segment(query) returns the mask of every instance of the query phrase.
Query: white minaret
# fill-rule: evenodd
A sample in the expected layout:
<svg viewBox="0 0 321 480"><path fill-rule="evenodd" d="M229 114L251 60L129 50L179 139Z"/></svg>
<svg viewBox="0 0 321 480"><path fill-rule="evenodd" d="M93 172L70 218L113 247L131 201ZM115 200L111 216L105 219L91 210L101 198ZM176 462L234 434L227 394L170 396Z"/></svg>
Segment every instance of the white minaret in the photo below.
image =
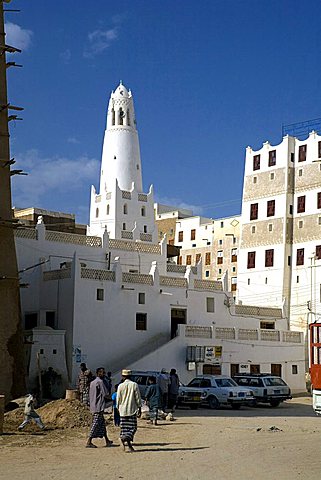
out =
<svg viewBox="0 0 321 480"><path fill-rule="evenodd" d="M104 138L101 169L100 186L100 192L109 191L114 187L116 178L119 186L122 190L131 190L133 181L138 192L142 192L142 182L141 165L139 143L132 95L130 90L128 91L121 81L120 84L112 94L109 101L107 117L107 124Z"/></svg>
<svg viewBox="0 0 321 480"><path fill-rule="evenodd" d="M100 180L100 192L96 195L96 190L92 186L90 213L90 223L88 231L90 235L102 235L106 228L111 238L151 242L157 242L157 230L155 226L153 203L153 191L152 186L147 194L143 193L139 142L132 95L130 91L121 83L111 95L108 106L107 121L103 145Z"/></svg>

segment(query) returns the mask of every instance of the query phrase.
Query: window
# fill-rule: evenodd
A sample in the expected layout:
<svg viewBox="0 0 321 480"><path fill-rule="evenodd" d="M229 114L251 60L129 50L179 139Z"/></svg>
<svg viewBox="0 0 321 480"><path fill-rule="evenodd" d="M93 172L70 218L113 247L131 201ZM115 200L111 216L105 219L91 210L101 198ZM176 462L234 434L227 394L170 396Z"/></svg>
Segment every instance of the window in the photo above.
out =
<svg viewBox="0 0 321 480"><path fill-rule="evenodd" d="M260 155L257 155L253 156L253 170L256 171L254 170L259 170L260 168Z"/></svg>
<svg viewBox="0 0 321 480"><path fill-rule="evenodd" d="M253 225L251 228L251 232L253 235L256 231L256 226Z"/></svg>
<svg viewBox="0 0 321 480"><path fill-rule="evenodd" d="M318 158L321 158L321 141L319 141L318 144Z"/></svg>
<svg viewBox="0 0 321 480"><path fill-rule="evenodd" d="M304 221L300 220L298 225L299 227L299 229L303 228L303 222Z"/></svg>
<svg viewBox="0 0 321 480"><path fill-rule="evenodd" d="M256 204L251 204L250 207L250 220L256 220L258 217L258 203L254 203Z"/></svg>
<svg viewBox="0 0 321 480"><path fill-rule="evenodd" d="M321 245L317 245L316 248L316 259L319 260L321 259Z"/></svg>
<svg viewBox="0 0 321 480"><path fill-rule="evenodd" d="M119 125L123 125L124 113L121 107L120 106L119 113Z"/></svg>
<svg viewBox="0 0 321 480"><path fill-rule="evenodd" d="M46 326L53 328L55 328L55 311L46 311Z"/></svg>
<svg viewBox="0 0 321 480"><path fill-rule="evenodd" d="M269 224L268 227L269 232L272 232L273 230L273 224Z"/></svg>
<svg viewBox="0 0 321 480"><path fill-rule="evenodd" d="M215 309L214 301L214 297L207 297L206 300L206 311L209 313L214 313Z"/></svg>
<svg viewBox="0 0 321 480"><path fill-rule="evenodd" d="M97 301L104 301L104 289L99 289L101 288L97 289L96 293L96 297Z"/></svg>
<svg viewBox="0 0 321 480"><path fill-rule="evenodd" d="M178 242L183 242L183 231L180 231L178 235Z"/></svg>
<svg viewBox="0 0 321 480"><path fill-rule="evenodd" d="M318 217L318 224L321 225L321 217Z"/></svg>
<svg viewBox="0 0 321 480"><path fill-rule="evenodd" d="M272 267L274 263L274 249L269 249L265 251L265 267Z"/></svg>
<svg viewBox="0 0 321 480"><path fill-rule="evenodd" d="M223 264L223 251L221 250L217 252L217 264Z"/></svg>
<svg viewBox="0 0 321 480"><path fill-rule="evenodd" d="M233 266L232 268L232 272L235 273L236 271L236 267Z"/></svg>
<svg viewBox="0 0 321 480"><path fill-rule="evenodd" d="M307 145L302 145L300 146L299 147L299 157L298 161L301 162L306 161Z"/></svg>
<svg viewBox="0 0 321 480"><path fill-rule="evenodd" d="M318 192L317 195L317 208L320 209L321 207L321 192Z"/></svg>
<svg viewBox="0 0 321 480"><path fill-rule="evenodd" d="M260 324L260 329L270 329L274 330L275 328L275 322L269 321L261 321Z"/></svg>
<svg viewBox="0 0 321 480"><path fill-rule="evenodd" d="M299 196L297 199L297 213L301 213L305 212L305 195L303 196Z"/></svg>
<svg viewBox="0 0 321 480"><path fill-rule="evenodd" d="M205 265L210 265L211 263L211 254L210 252L206 252L205 255Z"/></svg>
<svg viewBox="0 0 321 480"><path fill-rule="evenodd" d="M110 206L111 205L107 204L106 214L109 215L110 213Z"/></svg>
<svg viewBox="0 0 321 480"><path fill-rule="evenodd" d="M267 203L267 217L274 216L275 214L275 200L269 200Z"/></svg>
<svg viewBox="0 0 321 480"><path fill-rule="evenodd" d="M294 374L294 375L298 374L298 366L296 365L292 365L292 374ZM319 144L321 143L320 141Z"/></svg>
<svg viewBox="0 0 321 480"><path fill-rule="evenodd" d="M289 208L289 214L292 215L293 213L293 205L290 205Z"/></svg>
<svg viewBox="0 0 321 480"><path fill-rule="evenodd" d="M147 314L145 313L136 313L136 330L142 330L140 331L147 330Z"/></svg>
<svg viewBox="0 0 321 480"><path fill-rule="evenodd" d="M297 252L296 265L304 265L304 248L299 248L301 249L297 249Z"/></svg>
<svg viewBox="0 0 321 480"><path fill-rule="evenodd" d="M275 166L276 164L276 150L273 150L269 152L269 157L268 164L269 168L271 166Z"/></svg>
<svg viewBox="0 0 321 480"><path fill-rule="evenodd" d="M224 228L224 223L222 220L220 223L220 227L223 228Z"/></svg>
<svg viewBox="0 0 321 480"><path fill-rule="evenodd" d="M142 207L141 208L141 216L146 216L146 210L144 206Z"/></svg>
<svg viewBox="0 0 321 480"><path fill-rule="evenodd" d="M257 178L255 175L253 178L253 184L256 184L257 182Z"/></svg>
<svg viewBox="0 0 321 480"><path fill-rule="evenodd" d="M44 354L44 350L42 347L39 352L40 354Z"/></svg>
<svg viewBox="0 0 321 480"><path fill-rule="evenodd" d="M114 127L115 123L115 111L113 107L112 112L112 124Z"/></svg>
<svg viewBox="0 0 321 480"><path fill-rule="evenodd" d="M218 241L219 245L222 245L223 244L223 240L221 239Z"/></svg>
<svg viewBox="0 0 321 480"><path fill-rule="evenodd" d="M32 329L36 327L37 327L38 321L38 315L35 311L34 313L26 313L24 317L25 327L26 330Z"/></svg>
<svg viewBox="0 0 321 480"><path fill-rule="evenodd" d="M231 291L236 291L237 287L237 277L232 277L231 280Z"/></svg>
<svg viewBox="0 0 321 480"><path fill-rule="evenodd" d="M248 278L247 283L249 286L250 284L250 278Z"/></svg>
<svg viewBox="0 0 321 480"><path fill-rule="evenodd" d="M220 267L218 270L218 274L221 275L222 274L222 270Z"/></svg>
<svg viewBox="0 0 321 480"><path fill-rule="evenodd" d="M255 268L255 259L256 253L255 251L253 252L248 252L247 267L248 269Z"/></svg>
<svg viewBox="0 0 321 480"><path fill-rule="evenodd" d="M55 349L53 349L52 353L55 354L57 354L57 350Z"/></svg>
<svg viewBox="0 0 321 480"><path fill-rule="evenodd" d="M144 225L143 228L144 233L147 233L147 225Z"/></svg>
<svg viewBox="0 0 321 480"><path fill-rule="evenodd" d="M205 272L205 277L208 278L210 274L210 273L207 269Z"/></svg>
<svg viewBox="0 0 321 480"><path fill-rule="evenodd" d="M145 304L145 293L143 292L139 292L138 295L138 304Z"/></svg>
<svg viewBox="0 0 321 480"><path fill-rule="evenodd" d="M178 259L178 265L182 265L182 256L179 256Z"/></svg>
<svg viewBox="0 0 321 480"><path fill-rule="evenodd" d="M191 231L191 238L189 239L194 240L195 240L196 236L196 231L197 230L193 229Z"/></svg>
<svg viewBox="0 0 321 480"><path fill-rule="evenodd" d="M234 247L231 251L231 262L236 262L237 260L237 249L235 248Z"/></svg>
<svg viewBox="0 0 321 480"><path fill-rule="evenodd" d="M99 208L96 208L96 218L100 217L99 216Z"/></svg>
<svg viewBox="0 0 321 480"><path fill-rule="evenodd" d="M299 283L299 276L297 276L296 281L296 283Z"/></svg>
<svg viewBox="0 0 321 480"><path fill-rule="evenodd" d="M274 180L275 176L275 175L274 172L270 173L270 180Z"/></svg>
<svg viewBox="0 0 321 480"><path fill-rule="evenodd" d="M302 177L302 174L303 170L301 169L299 169L298 172L299 177Z"/></svg>
<svg viewBox="0 0 321 480"><path fill-rule="evenodd" d="M126 230L126 223L123 223L122 227L124 227L121 229Z"/></svg>
<svg viewBox="0 0 321 480"><path fill-rule="evenodd" d="M186 265L191 265L191 261L192 257L191 255L187 255L186 258Z"/></svg>
<svg viewBox="0 0 321 480"><path fill-rule="evenodd" d="M123 207L123 213L126 214L128 213L128 209L127 204L124 204Z"/></svg>
<svg viewBox="0 0 321 480"><path fill-rule="evenodd" d="M194 243L193 242L192 247L196 247L196 243Z"/></svg>
<svg viewBox="0 0 321 480"><path fill-rule="evenodd" d="M287 262L288 266L291 266L291 256L288 256L288 264Z"/></svg>
<svg viewBox="0 0 321 480"><path fill-rule="evenodd" d="M201 255L202 254L198 253L196 255L195 263L198 264L201 259Z"/></svg>

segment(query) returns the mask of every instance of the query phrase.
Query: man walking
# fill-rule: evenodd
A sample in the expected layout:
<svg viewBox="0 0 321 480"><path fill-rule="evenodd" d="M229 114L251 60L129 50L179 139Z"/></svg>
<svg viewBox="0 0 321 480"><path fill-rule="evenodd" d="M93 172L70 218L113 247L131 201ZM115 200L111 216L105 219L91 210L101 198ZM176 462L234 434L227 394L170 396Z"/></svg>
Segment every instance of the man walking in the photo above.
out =
<svg viewBox="0 0 321 480"><path fill-rule="evenodd" d="M176 406L179 390L179 378L176 372L176 369L172 368L170 372L170 374L169 381L170 379L168 394L168 408L172 410L173 413Z"/></svg>
<svg viewBox="0 0 321 480"><path fill-rule="evenodd" d="M81 363L80 366L80 372L78 376L77 387L79 394L79 398L81 402L85 405L89 405L89 392L90 384L94 377L90 369L88 369L85 363Z"/></svg>
<svg viewBox="0 0 321 480"><path fill-rule="evenodd" d="M108 393L102 379L105 375L105 371L103 367L101 367L96 370L97 378L90 383L89 396L90 410L93 415L92 424L86 446L86 448L98 448L92 442L92 438L104 438L106 443L106 447L111 446L113 442L108 439L105 421L103 413L104 413L105 401Z"/></svg>
<svg viewBox="0 0 321 480"><path fill-rule="evenodd" d="M129 453L134 451L132 444L137 428L137 416L140 416L141 412L141 397L138 385L135 382L131 381L131 370L123 370L122 373L123 382L118 386L117 395L117 406L120 416L120 438L122 442L124 450L124 452L127 444Z"/></svg>
<svg viewBox="0 0 321 480"><path fill-rule="evenodd" d="M161 373L158 378L158 384L160 388L162 397L162 401L161 402L162 406L162 410L165 412L167 407L168 399L169 380L169 376L165 368L161 369Z"/></svg>

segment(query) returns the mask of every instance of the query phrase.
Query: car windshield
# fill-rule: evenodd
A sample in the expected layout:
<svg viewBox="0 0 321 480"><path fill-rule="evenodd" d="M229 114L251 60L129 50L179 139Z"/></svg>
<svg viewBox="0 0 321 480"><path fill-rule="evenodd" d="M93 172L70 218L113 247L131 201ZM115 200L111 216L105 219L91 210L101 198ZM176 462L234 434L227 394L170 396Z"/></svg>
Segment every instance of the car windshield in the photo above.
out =
<svg viewBox="0 0 321 480"><path fill-rule="evenodd" d="M227 378L217 379L216 377L215 381L218 387L233 387L238 386L236 382L233 380L229 378Z"/></svg>
<svg viewBox="0 0 321 480"><path fill-rule="evenodd" d="M264 379L266 386L287 386L287 385L281 378L277 377L269 377Z"/></svg>

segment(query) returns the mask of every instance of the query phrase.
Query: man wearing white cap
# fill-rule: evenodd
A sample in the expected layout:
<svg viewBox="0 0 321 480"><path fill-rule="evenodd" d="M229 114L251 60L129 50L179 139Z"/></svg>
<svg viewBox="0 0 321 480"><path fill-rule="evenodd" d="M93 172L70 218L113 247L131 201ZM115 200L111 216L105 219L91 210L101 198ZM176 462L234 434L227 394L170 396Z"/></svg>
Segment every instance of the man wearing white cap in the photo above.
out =
<svg viewBox="0 0 321 480"><path fill-rule="evenodd" d="M127 443L129 453L134 451L132 444L137 428L137 416L140 416L141 412L141 397L138 385L130 379L132 373L131 370L122 370L122 374L123 382L118 386L117 395L117 406L120 416L120 438L123 444L124 452Z"/></svg>

